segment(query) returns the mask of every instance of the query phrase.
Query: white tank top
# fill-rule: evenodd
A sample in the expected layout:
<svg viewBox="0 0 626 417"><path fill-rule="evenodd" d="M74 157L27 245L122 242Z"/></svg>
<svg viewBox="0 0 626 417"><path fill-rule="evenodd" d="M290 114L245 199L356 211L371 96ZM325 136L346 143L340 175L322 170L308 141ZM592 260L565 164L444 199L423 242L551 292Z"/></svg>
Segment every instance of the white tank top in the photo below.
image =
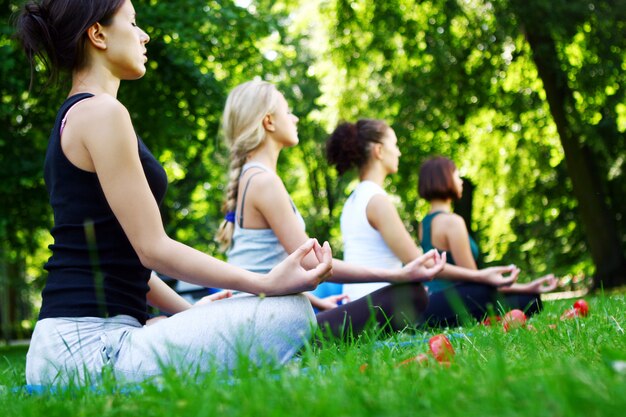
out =
<svg viewBox="0 0 626 417"><path fill-rule="evenodd" d="M402 268L402 263L394 254L385 242L381 234L371 226L368 220L366 211L368 203L374 195L381 194L386 195L384 189L372 181L362 181L351 194L344 205L340 221L344 247L344 261L366 267L389 269ZM343 293L349 296L351 300L355 300L389 284L384 282L376 283L344 284Z"/></svg>

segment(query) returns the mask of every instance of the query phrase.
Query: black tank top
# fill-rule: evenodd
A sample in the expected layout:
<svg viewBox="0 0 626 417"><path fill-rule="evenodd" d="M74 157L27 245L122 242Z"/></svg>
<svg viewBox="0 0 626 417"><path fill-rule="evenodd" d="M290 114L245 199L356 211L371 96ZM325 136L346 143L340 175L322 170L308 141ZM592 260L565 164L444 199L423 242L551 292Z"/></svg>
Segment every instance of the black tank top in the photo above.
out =
<svg viewBox="0 0 626 417"><path fill-rule="evenodd" d="M96 174L82 170L71 163L62 151L60 140L60 125L68 110L76 103L94 95L83 93L68 98L59 111L49 140L44 167L44 177L54 215L54 226L51 232L55 242L50 246L52 254L45 266L48 276L44 291L39 319L55 317L111 317L122 314L129 315L144 323L147 318L147 307L146 296L150 271L143 266L107 202ZM156 203L161 203L167 187L166 172L138 137L138 154Z"/></svg>

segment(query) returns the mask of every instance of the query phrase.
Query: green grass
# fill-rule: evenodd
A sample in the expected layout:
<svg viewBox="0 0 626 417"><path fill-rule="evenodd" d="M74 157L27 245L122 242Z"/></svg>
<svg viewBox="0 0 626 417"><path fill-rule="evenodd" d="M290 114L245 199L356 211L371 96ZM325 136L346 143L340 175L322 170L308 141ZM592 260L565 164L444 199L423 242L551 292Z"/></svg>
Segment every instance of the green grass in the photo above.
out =
<svg viewBox="0 0 626 417"><path fill-rule="evenodd" d="M572 300L547 303L544 312L530 320L537 331L522 329L506 333L499 327L470 326L445 332L462 335L450 339L456 351L454 363L449 367L433 364L426 366L412 365L397 367L398 362L428 350L427 344L418 342L438 332L401 333L385 340L369 334L351 343L326 342L303 352L300 360L279 369L242 367L230 375L208 374L200 381L168 374L160 387L144 384L143 390L126 393L100 393L87 389L78 389L51 395L31 395L7 392L0 393L0 413L4 416L116 416L120 415L155 416L381 416L626 416L626 371L619 368L626 363L626 300L622 294L589 298L590 317L561 323L559 317ZM18 386L23 384L25 348L0 349L0 385ZM409 345L380 342L417 341ZM365 363L369 364L362 373L359 368ZM547 326L552 323L559 325L553 330Z"/></svg>

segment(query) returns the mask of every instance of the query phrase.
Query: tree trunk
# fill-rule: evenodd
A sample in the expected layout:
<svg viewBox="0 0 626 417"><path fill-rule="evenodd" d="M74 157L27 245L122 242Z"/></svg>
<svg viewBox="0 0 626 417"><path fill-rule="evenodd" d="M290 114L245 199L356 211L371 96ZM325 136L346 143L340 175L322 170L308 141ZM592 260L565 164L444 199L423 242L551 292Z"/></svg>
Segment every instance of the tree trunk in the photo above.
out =
<svg viewBox="0 0 626 417"><path fill-rule="evenodd" d="M541 22L523 22L524 14L517 14L526 28L525 35L531 48L534 62L544 87L551 114L554 120L564 150L565 160L572 183L574 195L578 202L580 217L587 236L587 243L596 268L594 279L595 286L613 287L626 283L626 261L614 214L610 211L605 194L605 185L596 169L592 155L588 148L581 144L581 122L574 104L573 94L567 83L567 76L561 69L554 40Z"/></svg>

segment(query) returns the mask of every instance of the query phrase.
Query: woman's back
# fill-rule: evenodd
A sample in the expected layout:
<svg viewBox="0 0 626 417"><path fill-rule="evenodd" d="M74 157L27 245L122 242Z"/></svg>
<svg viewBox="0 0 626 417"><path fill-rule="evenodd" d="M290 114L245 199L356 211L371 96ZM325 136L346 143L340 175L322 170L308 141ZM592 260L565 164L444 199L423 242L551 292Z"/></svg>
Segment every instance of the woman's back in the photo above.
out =
<svg viewBox="0 0 626 417"><path fill-rule="evenodd" d="M240 177L245 179L241 186L242 190L235 214L235 223L231 246L227 252L228 262L232 264L251 271L261 273L267 273L289 255L279 240L272 228L255 229L245 227L244 208L250 208L246 206L246 197L250 188L254 186L252 182L255 175L265 172L269 172L268 168L259 163L246 163L242 168ZM301 224L303 230L305 227L304 220L292 202L293 210Z"/></svg>
<svg viewBox="0 0 626 417"><path fill-rule="evenodd" d="M344 204L340 220L342 237L344 244L344 260L349 263L367 267L390 269L402 268L402 263L395 255L388 246L381 235L369 222L367 216L367 206L373 196L380 194L386 195L385 191L378 185L371 181L361 181ZM359 284L344 284L344 293L354 300L364 296L388 284L384 283L361 283Z"/></svg>
<svg viewBox="0 0 626 417"><path fill-rule="evenodd" d="M447 242L446 225L446 213L443 211L433 211L425 216L420 225L420 243L424 251L434 249L447 252L447 263L455 265L454 254L449 250L451 249ZM470 236L468 236L471 251L473 259L477 262L480 254L478 246L475 240Z"/></svg>
<svg viewBox="0 0 626 417"><path fill-rule="evenodd" d="M61 145L61 132L69 110L82 101L91 98L93 94L78 94L67 99L60 109L49 142L45 160L44 175L54 215L54 226L51 232L55 242L51 245L52 255L45 266L49 273L43 296L40 318L59 317L102 317L123 314L131 315L144 323L147 317L146 302L147 283L151 272L143 266L107 201L96 173L83 170L77 167L67 158ZM140 158L147 179L156 200L160 202L165 194L167 179L165 172L141 141L137 139Z"/></svg>

